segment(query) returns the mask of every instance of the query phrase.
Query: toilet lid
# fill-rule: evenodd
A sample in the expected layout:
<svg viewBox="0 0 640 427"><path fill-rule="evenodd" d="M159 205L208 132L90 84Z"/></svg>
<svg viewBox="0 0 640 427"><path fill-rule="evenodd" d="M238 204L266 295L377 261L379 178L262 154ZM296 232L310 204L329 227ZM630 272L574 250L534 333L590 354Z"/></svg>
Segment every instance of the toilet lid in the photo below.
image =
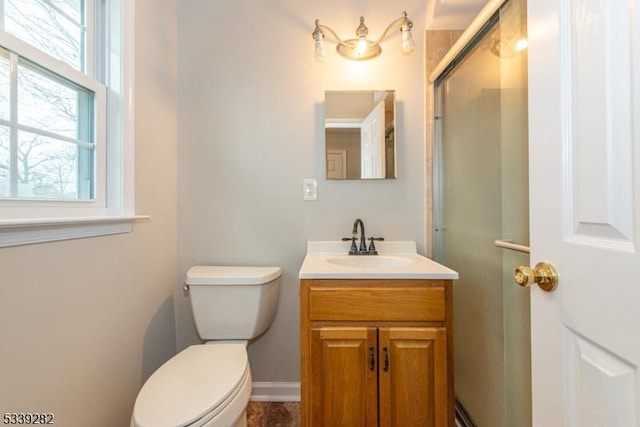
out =
<svg viewBox="0 0 640 427"><path fill-rule="evenodd" d="M239 266L193 266L187 271L185 283L188 285L259 285L265 284L281 276L281 267L275 267Z"/></svg>
<svg viewBox="0 0 640 427"><path fill-rule="evenodd" d="M154 372L141 389L134 406L133 419L136 426L144 427L171 426L183 426L193 422L215 409L222 402L238 387L248 367L246 347L241 343L218 343L214 344L193 345L179 353Z"/></svg>

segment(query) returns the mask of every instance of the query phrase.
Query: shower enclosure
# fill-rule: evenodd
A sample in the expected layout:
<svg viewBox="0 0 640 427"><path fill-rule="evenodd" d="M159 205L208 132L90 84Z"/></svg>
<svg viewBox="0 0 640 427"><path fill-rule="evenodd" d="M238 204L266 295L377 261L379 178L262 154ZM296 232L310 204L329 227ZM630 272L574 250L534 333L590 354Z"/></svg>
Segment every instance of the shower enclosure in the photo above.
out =
<svg viewBox="0 0 640 427"><path fill-rule="evenodd" d="M435 183L434 244L437 260L459 272L461 278L454 287L454 312L455 386L456 400L478 427L526 427L531 425L531 400L529 290L517 286L513 279L513 268L518 265L529 265L528 247L528 164L526 2L519 0L511 0L501 5L439 76L435 82L436 143L434 150Z"/></svg>

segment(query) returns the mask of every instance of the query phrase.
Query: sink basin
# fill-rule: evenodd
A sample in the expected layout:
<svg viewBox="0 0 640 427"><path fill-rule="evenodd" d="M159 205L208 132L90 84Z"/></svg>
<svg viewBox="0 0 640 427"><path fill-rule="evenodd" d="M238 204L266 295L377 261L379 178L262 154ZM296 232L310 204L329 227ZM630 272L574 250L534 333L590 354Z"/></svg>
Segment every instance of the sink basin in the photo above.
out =
<svg viewBox="0 0 640 427"><path fill-rule="evenodd" d="M335 256L327 258L328 263L341 266L365 268L378 268L399 267L409 265L412 261L405 257L381 255L364 255L360 256L354 255L347 255L345 256Z"/></svg>
<svg viewBox="0 0 640 427"><path fill-rule="evenodd" d="M415 241L384 241L376 243L379 255L348 255L351 242L337 241L307 241L307 252L299 272L299 279L458 279L458 273L440 264L417 253Z"/></svg>

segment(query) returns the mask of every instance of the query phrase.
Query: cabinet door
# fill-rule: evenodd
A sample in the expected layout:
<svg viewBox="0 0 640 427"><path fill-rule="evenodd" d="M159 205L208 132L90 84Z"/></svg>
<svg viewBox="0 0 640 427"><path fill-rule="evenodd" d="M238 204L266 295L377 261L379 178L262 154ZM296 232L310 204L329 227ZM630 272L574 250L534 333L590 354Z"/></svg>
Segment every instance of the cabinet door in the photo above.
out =
<svg viewBox="0 0 640 427"><path fill-rule="evenodd" d="M448 415L446 328L416 327L386 327L379 329L379 337L380 425L385 427L392 426L402 427L413 426L447 427Z"/></svg>
<svg viewBox="0 0 640 427"><path fill-rule="evenodd" d="M373 327L357 327L323 326L311 328L311 391L310 395L311 425L315 427L348 427L377 427L377 330Z"/></svg>

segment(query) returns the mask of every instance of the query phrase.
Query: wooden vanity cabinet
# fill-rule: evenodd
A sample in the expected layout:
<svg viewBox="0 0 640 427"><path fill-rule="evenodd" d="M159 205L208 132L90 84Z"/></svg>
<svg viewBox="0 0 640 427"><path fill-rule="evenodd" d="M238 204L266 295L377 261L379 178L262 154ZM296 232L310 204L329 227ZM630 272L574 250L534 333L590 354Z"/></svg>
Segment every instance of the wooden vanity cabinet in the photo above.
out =
<svg viewBox="0 0 640 427"><path fill-rule="evenodd" d="M302 420L305 427L358 426L424 426L445 427L453 425L453 392L451 280L385 280L302 279L301 287Z"/></svg>

